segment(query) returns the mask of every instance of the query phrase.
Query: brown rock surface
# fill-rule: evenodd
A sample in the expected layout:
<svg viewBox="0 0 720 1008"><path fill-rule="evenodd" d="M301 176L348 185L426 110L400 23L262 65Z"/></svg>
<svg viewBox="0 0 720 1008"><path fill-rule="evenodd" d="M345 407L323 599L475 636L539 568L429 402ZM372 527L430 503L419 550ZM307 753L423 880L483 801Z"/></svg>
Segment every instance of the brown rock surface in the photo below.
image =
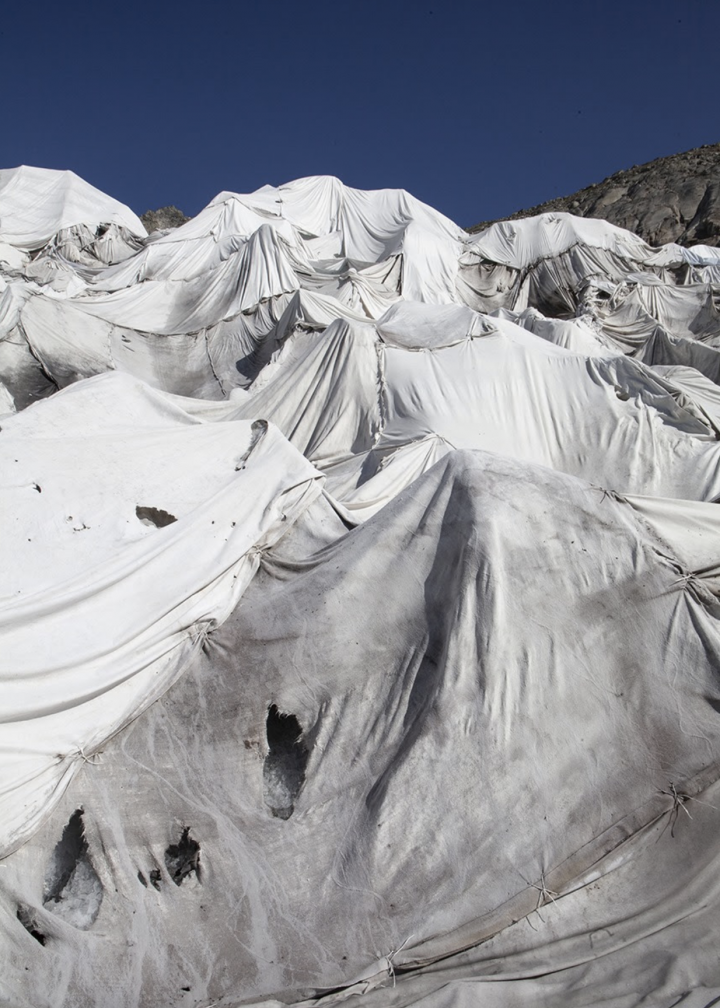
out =
<svg viewBox="0 0 720 1008"><path fill-rule="evenodd" d="M518 211L504 219L513 220L550 211L565 211L580 216L606 219L616 225L633 231L653 245L675 242L682 245L706 244L716 246L720 244L720 144L712 144L659 159L618 172L571 195L554 199L539 205ZM484 221L467 229L473 234L482 230L496 221Z"/></svg>
<svg viewBox="0 0 720 1008"><path fill-rule="evenodd" d="M149 234L158 230L177 228L191 219L175 206L171 205L154 210L148 210L140 217Z"/></svg>

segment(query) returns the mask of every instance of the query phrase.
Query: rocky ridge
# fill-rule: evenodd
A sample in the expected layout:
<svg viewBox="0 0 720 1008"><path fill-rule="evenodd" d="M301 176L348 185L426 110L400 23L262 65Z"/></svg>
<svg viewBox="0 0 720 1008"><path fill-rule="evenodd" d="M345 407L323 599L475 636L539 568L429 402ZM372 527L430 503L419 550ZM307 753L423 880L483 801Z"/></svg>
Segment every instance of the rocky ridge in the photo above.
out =
<svg viewBox="0 0 720 1008"><path fill-rule="evenodd" d="M504 219L514 220L552 211L565 211L578 216L600 218L636 233L652 245L674 242L686 246L701 244L716 246L720 244L720 143L704 146L622 170L571 195L557 198L517 212ZM484 221L467 229L472 233L480 232L497 221Z"/></svg>
<svg viewBox="0 0 720 1008"><path fill-rule="evenodd" d="M149 234L155 232L153 231L177 228L191 219L174 205L170 205L154 210L148 210L140 217Z"/></svg>

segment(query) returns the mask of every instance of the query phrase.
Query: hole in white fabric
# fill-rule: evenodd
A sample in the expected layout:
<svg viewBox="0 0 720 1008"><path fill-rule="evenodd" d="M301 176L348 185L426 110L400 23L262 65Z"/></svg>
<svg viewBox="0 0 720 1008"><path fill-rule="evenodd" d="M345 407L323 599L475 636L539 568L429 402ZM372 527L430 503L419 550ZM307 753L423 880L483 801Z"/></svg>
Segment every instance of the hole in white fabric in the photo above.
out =
<svg viewBox="0 0 720 1008"><path fill-rule="evenodd" d="M16 917L29 934L44 946L46 942L46 936L38 929L37 924L29 909L24 907L18 907Z"/></svg>
<svg viewBox="0 0 720 1008"><path fill-rule="evenodd" d="M201 871L200 864L200 844L189 836L190 828L186 826L182 832L179 844L172 844L165 850L165 861L168 872L176 885L180 886L191 873L194 873L200 882Z"/></svg>
<svg viewBox="0 0 720 1008"><path fill-rule="evenodd" d="M720 698L713 697L707 694L705 698L712 708L718 713L720 713Z"/></svg>
<svg viewBox="0 0 720 1008"><path fill-rule="evenodd" d="M164 510L152 507L140 506L136 506L136 517L145 525L158 528L164 527L177 521L176 517Z"/></svg>
<svg viewBox="0 0 720 1008"><path fill-rule="evenodd" d="M71 817L51 857L45 877L43 906L79 930L88 930L97 918L103 898L102 886L88 855L88 845L84 834L83 809L77 809Z"/></svg>
<svg viewBox="0 0 720 1008"><path fill-rule="evenodd" d="M309 753L302 739L303 729L295 715L281 712L274 704L269 707L266 722L267 739L269 750L263 767L264 800L274 817L286 820L292 816L296 799L305 780L305 772Z"/></svg>

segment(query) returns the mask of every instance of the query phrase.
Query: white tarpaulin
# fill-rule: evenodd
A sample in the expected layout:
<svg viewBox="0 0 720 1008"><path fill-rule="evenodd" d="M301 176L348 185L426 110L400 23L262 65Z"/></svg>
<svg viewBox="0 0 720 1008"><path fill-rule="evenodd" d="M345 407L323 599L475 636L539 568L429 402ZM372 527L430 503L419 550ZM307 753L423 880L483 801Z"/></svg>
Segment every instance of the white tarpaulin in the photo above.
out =
<svg viewBox="0 0 720 1008"><path fill-rule="evenodd" d="M12 548L12 562L2 566L1 667L3 722L0 728L0 800L3 809L1 841L5 852L24 840L82 760L170 685L212 629L230 613L257 567L259 554L319 491L318 474L273 428L257 437L249 421L203 424L126 376L109 374L76 386L3 424L0 465L6 477L1 520Z"/></svg>
<svg viewBox="0 0 720 1008"><path fill-rule="evenodd" d="M22 166L17 168L0 170L0 231L2 242L21 250L33 251L42 248L59 232L80 225L118 224L138 236L147 235L141 220L127 207L98 190L70 171L61 171Z"/></svg>
<svg viewBox="0 0 720 1008"><path fill-rule="evenodd" d="M362 1008L590 1008L706 1008L720 997L720 319L712 253L651 247L621 228L560 213L500 224L473 238L403 191L362 192L320 176L246 194L224 192L178 230L144 238L130 211L68 174L26 169L0 174L0 473L4 563L0 575L0 1008L192 1008L334 1004L351 997Z"/></svg>

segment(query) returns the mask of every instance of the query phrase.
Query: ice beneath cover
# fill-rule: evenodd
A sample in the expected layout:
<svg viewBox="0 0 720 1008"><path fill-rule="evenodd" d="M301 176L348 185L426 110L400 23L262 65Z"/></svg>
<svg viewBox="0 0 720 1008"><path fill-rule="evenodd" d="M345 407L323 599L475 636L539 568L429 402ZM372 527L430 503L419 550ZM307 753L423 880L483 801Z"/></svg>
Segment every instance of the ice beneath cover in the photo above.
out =
<svg viewBox="0 0 720 1008"><path fill-rule="evenodd" d="M404 191L361 192L320 176L245 195L224 191L187 225L148 236L132 212L69 173L23 168L0 172L0 467L4 556L0 579L0 1004L5 1008L156 1008L333 1003L422 1008L705 1007L720 997L720 328L716 250L651 246L604 221L555 214L498 224L473 237Z"/></svg>

